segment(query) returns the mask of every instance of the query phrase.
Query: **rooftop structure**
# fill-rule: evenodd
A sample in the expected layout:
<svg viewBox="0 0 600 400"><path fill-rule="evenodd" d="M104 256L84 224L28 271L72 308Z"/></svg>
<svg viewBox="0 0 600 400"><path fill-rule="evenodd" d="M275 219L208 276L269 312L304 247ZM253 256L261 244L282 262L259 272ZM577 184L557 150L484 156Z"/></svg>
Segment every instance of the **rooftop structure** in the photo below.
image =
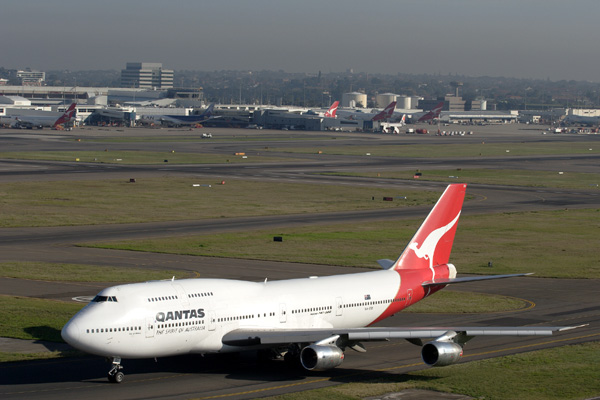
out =
<svg viewBox="0 0 600 400"><path fill-rule="evenodd" d="M28 68L25 70L21 70L17 71L17 77L21 80L21 84L25 86L41 86L45 80L45 72L38 71L34 71Z"/></svg>
<svg viewBox="0 0 600 400"><path fill-rule="evenodd" d="M173 87L173 70L163 69L162 63L147 63L133 62L126 64L126 69L121 70L121 87L128 88L166 89Z"/></svg>

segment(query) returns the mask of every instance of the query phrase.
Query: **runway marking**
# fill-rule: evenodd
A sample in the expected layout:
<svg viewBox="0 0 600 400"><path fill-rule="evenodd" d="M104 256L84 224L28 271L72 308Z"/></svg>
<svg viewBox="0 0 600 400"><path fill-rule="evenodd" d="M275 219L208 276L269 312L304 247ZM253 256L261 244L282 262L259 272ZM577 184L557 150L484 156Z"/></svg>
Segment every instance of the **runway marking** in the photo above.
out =
<svg viewBox="0 0 600 400"><path fill-rule="evenodd" d="M93 299L93 296L76 296L78 297L74 297L71 299L77 302L88 303Z"/></svg>

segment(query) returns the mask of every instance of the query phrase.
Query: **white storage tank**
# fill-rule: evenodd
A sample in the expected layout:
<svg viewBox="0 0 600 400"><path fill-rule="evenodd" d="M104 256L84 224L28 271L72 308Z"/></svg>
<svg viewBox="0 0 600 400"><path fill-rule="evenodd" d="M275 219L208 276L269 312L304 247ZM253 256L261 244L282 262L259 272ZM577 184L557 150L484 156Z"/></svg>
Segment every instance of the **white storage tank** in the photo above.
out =
<svg viewBox="0 0 600 400"><path fill-rule="evenodd" d="M353 107L363 108L367 107L367 95L363 93L357 92L352 92L350 93L344 93L342 96L342 107L348 108Z"/></svg>
<svg viewBox="0 0 600 400"><path fill-rule="evenodd" d="M379 108L384 108L396 100L398 96L396 94L390 93L386 93L382 94L378 94L376 97L376 106Z"/></svg>
<svg viewBox="0 0 600 400"><path fill-rule="evenodd" d="M406 96L402 95L400 95L396 97L397 104L396 108L398 109L402 109L406 110L411 109L411 97Z"/></svg>
<svg viewBox="0 0 600 400"><path fill-rule="evenodd" d="M419 100L422 100L423 98L419 96L412 96L410 97L411 101L411 109L416 109L418 106Z"/></svg>

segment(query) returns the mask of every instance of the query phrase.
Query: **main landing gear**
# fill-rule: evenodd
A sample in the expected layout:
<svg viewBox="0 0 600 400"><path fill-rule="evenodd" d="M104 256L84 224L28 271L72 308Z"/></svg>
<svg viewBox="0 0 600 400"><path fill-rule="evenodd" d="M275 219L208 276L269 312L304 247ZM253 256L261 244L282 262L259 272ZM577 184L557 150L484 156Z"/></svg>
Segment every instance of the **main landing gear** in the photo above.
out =
<svg viewBox="0 0 600 400"><path fill-rule="evenodd" d="M109 370L108 375L108 380L113 383L121 383L124 379L124 373L120 370L124 369L122 365L120 365L121 361L121 357L113 357L112 360L112 368Z"/></svg>

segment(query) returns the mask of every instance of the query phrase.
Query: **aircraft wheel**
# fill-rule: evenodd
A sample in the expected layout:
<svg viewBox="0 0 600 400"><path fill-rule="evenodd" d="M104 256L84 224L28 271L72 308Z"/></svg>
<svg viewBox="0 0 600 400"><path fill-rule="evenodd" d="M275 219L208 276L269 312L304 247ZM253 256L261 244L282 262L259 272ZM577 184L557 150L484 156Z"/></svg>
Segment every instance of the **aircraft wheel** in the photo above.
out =
<svg viewBox="0 0 600 400"><path fill-rule="evenodd" d="M119 371L115 373L110 373L108 374L108 378L109 382L114 383L121 383L124 379L124 373Z"/></svg>
<svg viewBox="0 0 600 400"><path fill-rule="evenodd" d="M114 379L114 383L121 383L124 379L124 373L123 373L119 371L119 372L116 373L113 378Z"/></svg>

